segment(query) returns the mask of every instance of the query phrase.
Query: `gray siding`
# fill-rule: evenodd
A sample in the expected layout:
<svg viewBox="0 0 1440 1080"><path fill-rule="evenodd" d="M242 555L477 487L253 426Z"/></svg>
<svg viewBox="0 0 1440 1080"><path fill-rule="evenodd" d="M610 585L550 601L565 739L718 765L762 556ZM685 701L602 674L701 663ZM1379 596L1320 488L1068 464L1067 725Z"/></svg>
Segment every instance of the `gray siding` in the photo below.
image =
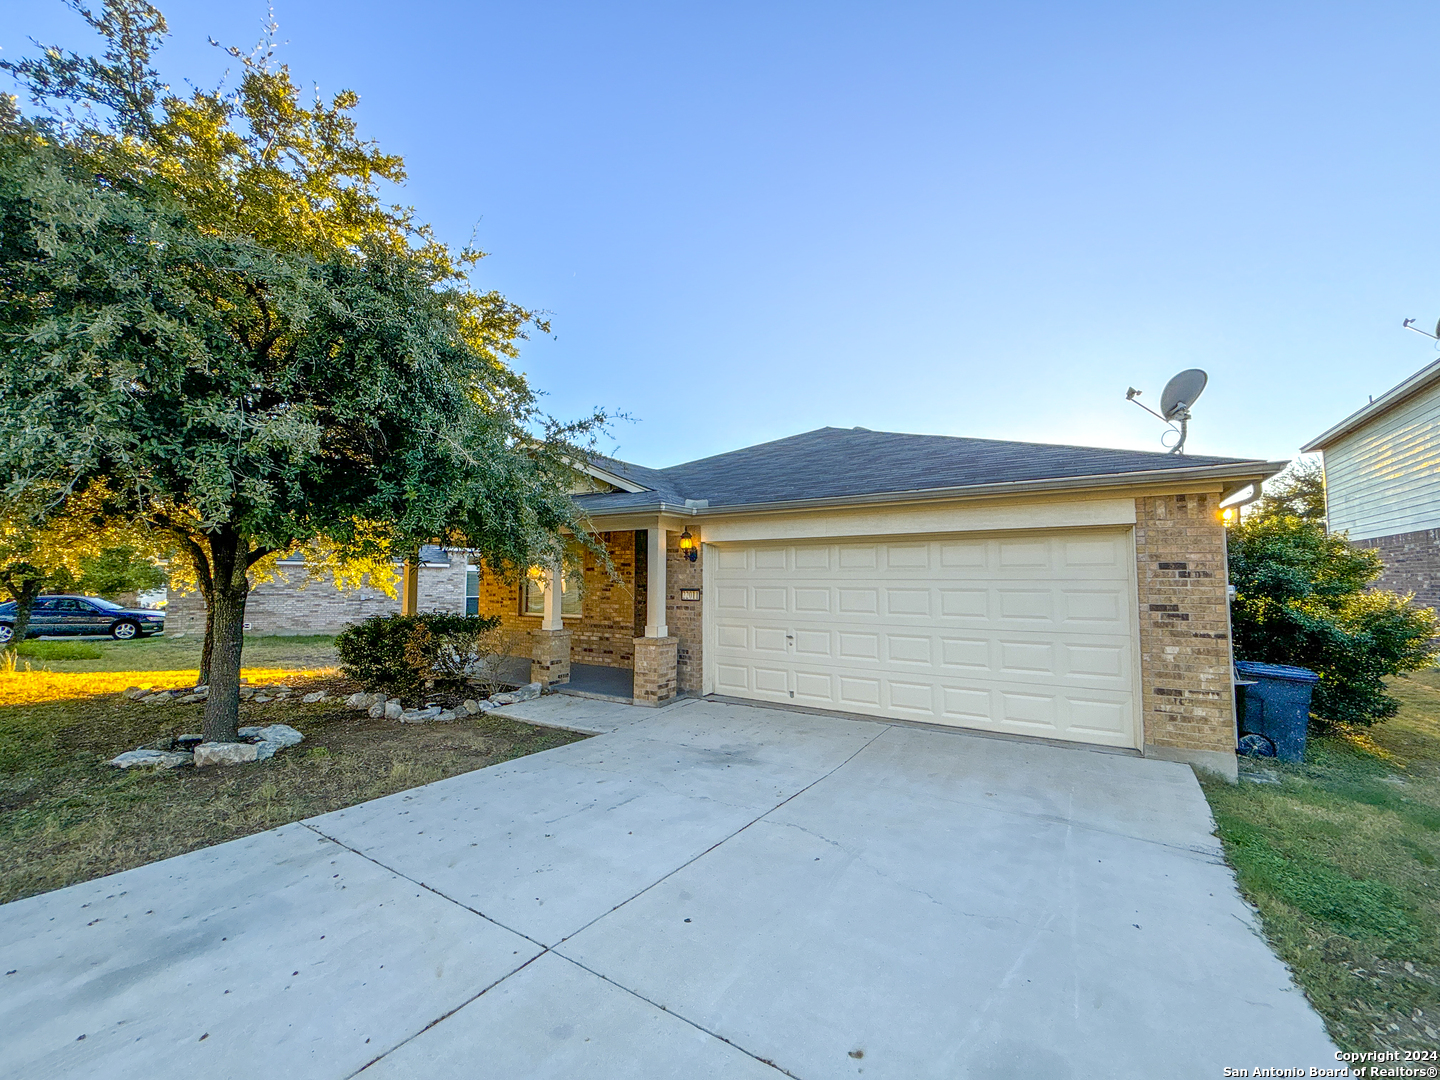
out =
<svg viewBox="0 0 1440 1080"><path fill-rule="evenodd" d="M1390 408L1369 423L1324 450L1329 525L1332 530L1347 532L1353 541L1440 528L1440 383Z"/></svg>

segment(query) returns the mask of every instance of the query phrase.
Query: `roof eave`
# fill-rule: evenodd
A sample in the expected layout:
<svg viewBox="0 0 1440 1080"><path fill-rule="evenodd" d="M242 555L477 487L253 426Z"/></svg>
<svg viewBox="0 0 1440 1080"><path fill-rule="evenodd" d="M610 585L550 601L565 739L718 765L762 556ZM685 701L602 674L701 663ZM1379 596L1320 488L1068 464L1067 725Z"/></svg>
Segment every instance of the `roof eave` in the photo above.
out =
<svg viewBox="0 0 1440 1080"><path fill-rule="evenodd" d="M1436 360L1381 396L1355 412L1330 429L1301 447L1301 452L1306 453L1322 450L1400 403L1440 381L1440 360Z"/></svg>
<svg viewBox="0 0 1440 1080"><path fill-rule="evenodd" d="M601 511L589 515L593 520L653 513L696 517L766 513L789 510L822 510L874 505L910 503L1135 487L1163 487L1186 486L1198 481L1219 481L1224 488L1227 482L1264 480L1282 471L1290 462L1256 460L1182 469L1163 469L1134 472L962 486L824 498L779 500L761 503L729 504L698 507L658 500L650 505L628 507L608 513Z"/></svg>

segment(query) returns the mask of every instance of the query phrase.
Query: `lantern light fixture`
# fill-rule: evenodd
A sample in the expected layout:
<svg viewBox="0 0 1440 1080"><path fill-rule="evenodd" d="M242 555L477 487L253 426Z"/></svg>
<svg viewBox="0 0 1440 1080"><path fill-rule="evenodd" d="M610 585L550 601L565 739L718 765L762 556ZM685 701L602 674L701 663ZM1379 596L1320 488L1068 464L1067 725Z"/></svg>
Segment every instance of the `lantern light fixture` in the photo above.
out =
<svg viewBox="0 0 1440 1080"><path fill-rule="evenodd" d="M695 539L689 531L687 527L682 533L679 538L679 546L682 556L694 563L698 558L698 550Z"/></svg>

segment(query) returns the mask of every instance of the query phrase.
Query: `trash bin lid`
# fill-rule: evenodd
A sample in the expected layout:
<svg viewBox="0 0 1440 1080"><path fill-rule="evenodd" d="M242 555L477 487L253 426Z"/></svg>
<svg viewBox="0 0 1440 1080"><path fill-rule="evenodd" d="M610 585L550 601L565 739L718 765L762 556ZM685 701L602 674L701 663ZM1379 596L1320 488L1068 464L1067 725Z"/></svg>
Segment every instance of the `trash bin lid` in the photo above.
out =
<svg viewBox="0 0 1440 1080"><path fill-rule="evenodd" d="M1280 665L1246 661L1236 661L1235 668L1241 675L1258 678L1267 678L1304 683L1318 683L1319 675L1312 670L1294 666Z"/></svg>

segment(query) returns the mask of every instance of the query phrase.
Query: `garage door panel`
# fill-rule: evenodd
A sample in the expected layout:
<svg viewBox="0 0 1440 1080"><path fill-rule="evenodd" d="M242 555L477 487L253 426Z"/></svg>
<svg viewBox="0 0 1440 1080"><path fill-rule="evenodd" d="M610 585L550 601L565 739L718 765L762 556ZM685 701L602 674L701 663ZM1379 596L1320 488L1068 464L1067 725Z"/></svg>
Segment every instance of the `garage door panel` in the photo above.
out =
<svg viewBox="0 0 1440 1080"><path fill-rule="evenodd" d="M973 673L982 673L991 671L991 640L987 638L970 638L942 637L940 641L941 649L941 665L945 668L959 669Z"/></svg>
<svg viewBox="0 0 1440 1080"><path fill-rule="evenodd" d="M884 546L885 568L892 570L924 570L930 567L930 549L928 544L888 544Z"/></svg>
<svg viewBox="0 0 1440 1080"><path fill-rule="evenodd" d="M1107 624L1111 627L1128 627L1128 600L1123 590L1117 589L1085 590L1064 589L1061 594L1062 622L1078 624L1087 624L1099 628L1096 624Z"/></svg>
<svg viewBox="0 0 1440 1080"><path fill-rule="evenodd" d="M854 676L840 676L837 681L838 685L837 702L843 706L858 707L865 711L880 704L881 695L881 684L879 678L862 678Z"/></svg>
<svg viewBox="0 0 1440 1080"><path fill-rule="evenodd" d="M779 655L788 655L789 636L783 628L762 627L756 626L753 631L754 643L753 650L760 653L773 653Z"/></svg>
<svg viewBox="0 0 1440 1080"><path fill-rule="evenodd" d="M928 668L933 665L933 639L929 636L899 635L891 634L886 636L887 657L890 662L904 665L919 664Z"/></svg>
<svg viewBox="0 0 1440 1080"><path fill-rule="evenodd" d="M721 546L714 568L711 650L718 692L875 715L1124 746L1135 746L1133 547L1125 530L1081 530L1053 536L948 537L919 540Z"/></svg>
<svg viewBox="0 0 1440 1080"><path fill-rule="evenodd" d="M983 570L988 568L990 543L986 541L974 541L970 542L943 542L939 544L939 564L942 569L960 569Z"/></svg>
<svg viewBox="0 0 1440 1080"><path fill-rule="evenodd" d="M989 589L981 588L958 589L954 588L941 588L939 592L940 598L940 614L943 619L988 621L990 609Z"/></svg>
<svg viewBox="0 0 1440 1080"><path fill-rule="evenodd" d="M773 570L788 570L788 550L784 548L755 548L753 555L753 566L756 571Z"/></svg>
<svg viewBox="0 0 1440 1080"><path fill-rule="evenodd" d="M794 650L799 659L828 658L832 656L832 633L827 630L803 630L797 629L794 633Z"/></svg>
<svg viewBox="0 0 1440 1080"><path fill-rule="evenodd" d="M833 676L813 672L797 671L795 681L795 701L804 704L830 704L834 698Z"/></svg>
<svg viewBox="0 0 1440 1080"><path fill-rule="evenodd" d="M841 588L837 589L838 595L837 610L843 615L874 615L879 613L879 588Z"/></svg>
<svg viewBox="0 0 1440 1080"><path fill-rule="evenodd" d="M841 631L837 634L840 658L850 661L880 661L880 634L873 632Z"/></svg>
<svg viewBox="0 0 1440 1080"><path fill-rule="evenodd" d="M751 610L762 613L788 613L790 609L786 586L768 586L766 587L753 587L751 594Z"/></svg>
<svg viewBox="0 0 1440 1080"><path fill-rule="evenodd" d="M797 614L814 613L828 613L831 609L831 590L827 587L808 587L796 586L793 591L792 601L793 609Z"/></svg>
<svg viewBox="0 0 1440 1080"><path fill-rule="evenodd" d="M1000 640L1000 673L1005 674L1039 674L1053 678L1058 676L1055 644L1048 642L1029 642Z"/></svg>
<svg viewBox="0 0 1440 1080"><path fill-rule="evenodd" d="M1053 622L1055 615L1054 595L1048 588L1043 590L998 588L996 591L998 599L998 612L1001 619L1018 622Z"/></svg>
<svg viewBox="0 0 1440 1080"><path fill-rule="evenodd" d="M1021 568L1040 568L1051 569L1053 560L1052 545L1047 539L1034 541L1008 541L999 543L999 565L1002 570Z"/></svg>
<svg viewBox="0 0 1440 1080"><path fill-rule="evenodd" d="M906 617L917 616L928 620L931 614L931 594L929 589L913 589L889 588L885 590L886 610L887 615Z"/></svg>
<svg viewBox="0 0 1440 1080"><path fill-rule="evenodd" d="M1097 736L1121 737L1127 734L1130 721L1130 704L1128 699L1111 701L1071 697L1068 701L1070 730Z"/></svg>
<svg viewBox="0 0 1440 1080"><path fill-rule="evenodd" d="M917 718L932 719L934 715L935 686L928 682L908 682L891 679L887 681L890 708L894 710L910 714L918 714Z"/></svg>
<svg viewBox="0 0 1440 1080"><path fill-rule="evenodd" d="M874 570L879 568L879 560L878 549L876 545L841 545L838 550L839 567L843 570Z"/></svg>

